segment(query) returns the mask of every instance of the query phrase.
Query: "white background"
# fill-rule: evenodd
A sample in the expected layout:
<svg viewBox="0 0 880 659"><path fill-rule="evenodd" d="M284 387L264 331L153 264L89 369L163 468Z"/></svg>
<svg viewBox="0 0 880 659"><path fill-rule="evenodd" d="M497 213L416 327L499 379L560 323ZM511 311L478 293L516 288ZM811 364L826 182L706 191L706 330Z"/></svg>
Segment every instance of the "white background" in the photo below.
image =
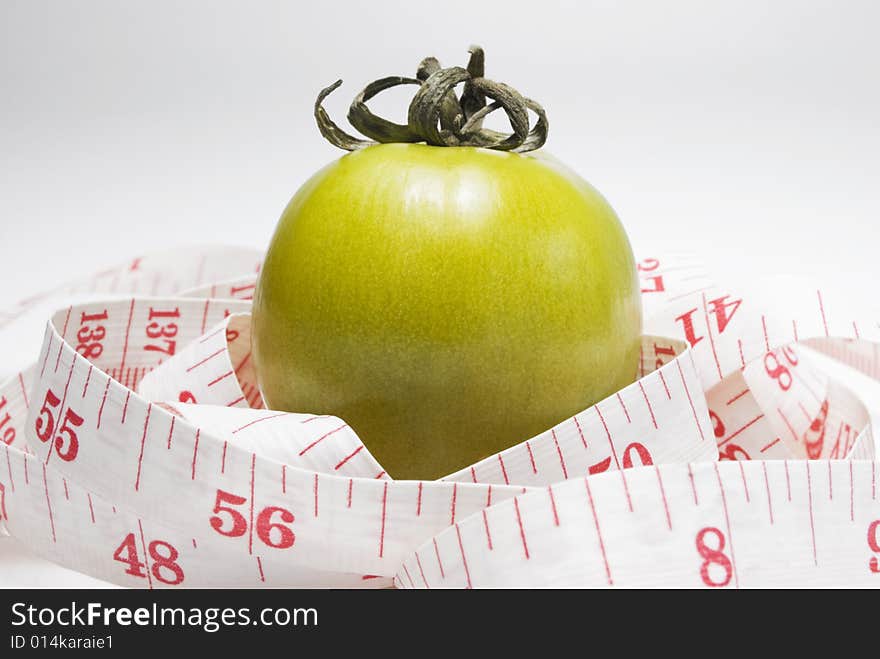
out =
<svg viewBox="0 0 880 659"><path fill-rule="evenodd" d="M341 76L346 82L327 106L341 123L349 100L367 81L390 74L412 75L420 58L436 54L444 64L465 64L467 46L476 41L487 49L487 76L510 84L545 104L552 126L547 148L597 186L616 208L641 255L656 245L677 244L732 272L804 274L868 291L878 270L874 259L880 203L880 70L880 4L865 0L610 1L511 1L229 2L0 0L0 308L58 283L153 249L209 241L264 247L288 198L313 171L341 154L321 139L310 114L317 90ZM391 92L374 106L398 121L405 117L404 93ZM0 575L0 583L60 583L60 573ZM0 554L16 551L4 540Z"/></svg>

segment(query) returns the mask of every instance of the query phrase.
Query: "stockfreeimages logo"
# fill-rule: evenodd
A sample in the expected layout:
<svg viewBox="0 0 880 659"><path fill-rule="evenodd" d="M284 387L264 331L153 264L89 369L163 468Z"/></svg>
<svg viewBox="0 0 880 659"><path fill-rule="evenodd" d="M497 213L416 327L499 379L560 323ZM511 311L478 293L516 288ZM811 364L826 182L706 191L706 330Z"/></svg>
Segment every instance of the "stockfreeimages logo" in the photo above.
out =
<svg viewBox="0 0 880 659"><path fill-rule="evenodd" d="M147 627L176 627L199 628L211 634L225 627L258 626L270 627L277 626L293 626L318 627L318 614L315 608L262 608L255 616L249 607L237 608L161 607L154 603L151 607L106 607L97 601L81 605L73 601L69 606L51 607L36 607L21 601L11 605L12 626L46 627L55 625L63 627L101 627L105 628L138 626Z"/></svg>

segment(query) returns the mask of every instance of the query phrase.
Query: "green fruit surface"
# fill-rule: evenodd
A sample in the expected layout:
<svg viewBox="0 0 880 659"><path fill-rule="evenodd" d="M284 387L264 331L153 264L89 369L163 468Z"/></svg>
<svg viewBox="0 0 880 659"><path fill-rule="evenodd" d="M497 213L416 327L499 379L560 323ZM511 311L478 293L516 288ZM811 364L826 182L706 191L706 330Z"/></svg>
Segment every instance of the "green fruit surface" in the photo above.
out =
<svg viewBox="0 0 880 659"><path fill-rule="evenodd" d="M254 356L265 401L271 409L339 416L347 422L393 478L439 478L539 433L633 382L638 368L641 322L639 282L629 241L614 211L590 184L547 156L506 153L468 147L434 147L417 144L384 144L346 155L315 174L296 194L283 213L267 253L254 299Z"/></svg>

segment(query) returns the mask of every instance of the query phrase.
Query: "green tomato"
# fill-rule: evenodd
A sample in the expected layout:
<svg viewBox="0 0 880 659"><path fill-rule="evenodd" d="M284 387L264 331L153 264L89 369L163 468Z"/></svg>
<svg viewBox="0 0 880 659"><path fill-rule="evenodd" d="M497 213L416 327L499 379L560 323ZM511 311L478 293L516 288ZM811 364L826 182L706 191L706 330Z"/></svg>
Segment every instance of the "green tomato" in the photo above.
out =
<svg viewBox="0 0 880 659"><path fill-rule="evenodd" d="M438 478L539 433L631 383L636 375L640 348L641 314L639 283L630 244L614 211L593 187L555 161L540 155L522 155L470 147L436 147L418 144L382 144L346 155L314 175L296 194L283 213L267 253L254 300L254 353L264 400L271 409L336 415L347 421L393 478Z"/></svg>

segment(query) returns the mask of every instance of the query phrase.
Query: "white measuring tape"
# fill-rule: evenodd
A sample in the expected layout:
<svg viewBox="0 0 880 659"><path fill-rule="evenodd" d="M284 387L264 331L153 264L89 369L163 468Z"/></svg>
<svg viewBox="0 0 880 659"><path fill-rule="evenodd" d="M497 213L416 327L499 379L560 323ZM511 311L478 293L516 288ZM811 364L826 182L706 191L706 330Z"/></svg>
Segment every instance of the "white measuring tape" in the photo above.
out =
<svg viewBox="0 0 880 659"><path fill-rule="evenodd" d="M435 482L392 480L344 420L331 416L283 413L264 409L251 356L249 308L261 257L246 250L207 249L146 257L24 304L0 318L0 343L12 352L0 368L16 365L0 387L0 529L50 560L97 578L131 587L241 586L452 587L507 586L740 586L793 585L880 586L880 477L867 409L857 395L834 381L794 343L804 343L878 377L880 328L875 320L859 318L824 291L781 284L748 290L718 287L688 258L649 258L640 262L646 322L639 381L544 433ZM36 362L17 348L54 308Z"/></svg>

